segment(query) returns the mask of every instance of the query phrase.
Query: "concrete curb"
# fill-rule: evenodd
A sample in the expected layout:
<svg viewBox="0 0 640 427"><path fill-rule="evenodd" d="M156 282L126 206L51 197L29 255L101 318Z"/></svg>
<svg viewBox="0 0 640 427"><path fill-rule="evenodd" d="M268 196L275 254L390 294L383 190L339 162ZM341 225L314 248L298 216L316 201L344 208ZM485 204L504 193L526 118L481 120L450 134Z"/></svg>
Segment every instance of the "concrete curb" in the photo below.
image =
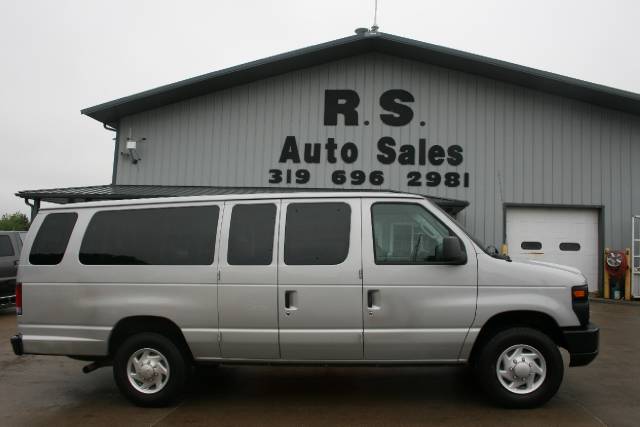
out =
<svg viewBox="0 0 640 427"><path fill-rule="evenodd" d="M640 307L640 300L633 300L629 301L625 300L620 300L608 299L597 297L590 297L589 299L591 303L592 302L604 304L609 304L628 305Z"/></svg>

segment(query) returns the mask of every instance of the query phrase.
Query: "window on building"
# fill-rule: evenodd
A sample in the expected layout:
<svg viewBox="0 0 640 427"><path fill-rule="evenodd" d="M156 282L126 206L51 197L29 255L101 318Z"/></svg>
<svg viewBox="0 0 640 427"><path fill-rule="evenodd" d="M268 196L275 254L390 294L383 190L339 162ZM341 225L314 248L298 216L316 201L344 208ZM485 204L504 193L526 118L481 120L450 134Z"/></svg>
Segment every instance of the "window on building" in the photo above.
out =
<svg viewBox="0 0 640 427"><path fill-rule="evenodd" d="M47 215L43 221L34 240L29 257L29 262L34 265L55 265L60 263L64 255L73 229L77 219L77 213L53 213Z"/></svg>
<svg viewBox="0 0 640 427"><path fill-rule="evenodd" d="M562 251L579 251L581 247L579 243L573 242L564 242L559 244L559 249Z"/></svg>
<svg viewBox="0 0 640 427"><path fill-rule="evenodd" d="M119 210L96 212L88 226L81 245L79 257L81 263L89 265L209 265L213 263L219 211L217 206L187 207Z"/></svg>
<svg viewBox="0 0 640 427"><path fill-rule="evenodd" d="M6 235L0 235L0 257L3 257L14 256L14 252L13 247L10 240L10 237Z"/></svg>
<svg viewBox="0 0 640 427"><path fill-rule="evenodd" d="M231 265L268 265L272 263L274 233L276 214L276 206L272 204L242 204L234 206L231 215L228 246L227 262Z"/></svg>
<svg viewBox="0 0 640 427"><path fill-rule="evenodd" d="M351 207L345 203L293 203L288 205L285 231L284 262L288 265L336 265L344 262L348 254L350 241Z"/></svg>
<svg viewBox="0 0 640 427"><path fill-rule="evenodd" d="M442 255L442 242L445 237L453 235L447 227L422 206L416 204L402 203L376 203L371 208L373 227L375 263L380 264L426 264L443 262Z"/></svg>
<svg viewBox="0 0 640 427"><path fill-rule="evenodd" d="M541 242L533 241L523 241L521 244L521 249L526 250L541 250L542 246Z"/></svg>

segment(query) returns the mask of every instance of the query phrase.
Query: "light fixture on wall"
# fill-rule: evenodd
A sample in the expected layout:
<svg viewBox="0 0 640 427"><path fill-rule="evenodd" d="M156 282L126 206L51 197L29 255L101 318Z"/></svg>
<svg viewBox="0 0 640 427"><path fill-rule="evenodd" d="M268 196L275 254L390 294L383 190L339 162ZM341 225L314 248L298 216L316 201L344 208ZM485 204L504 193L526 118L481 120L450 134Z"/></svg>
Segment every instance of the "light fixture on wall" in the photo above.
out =
<svg viewBox="0 0 640 427"><path fill-rule="evenodd" d="M146 138L135 139L128 137L126 141L126 151L121 152L121 155L125 156L130 158L133 164L136 164L143 159L138 152L138 143L145 142Z"/></svg>

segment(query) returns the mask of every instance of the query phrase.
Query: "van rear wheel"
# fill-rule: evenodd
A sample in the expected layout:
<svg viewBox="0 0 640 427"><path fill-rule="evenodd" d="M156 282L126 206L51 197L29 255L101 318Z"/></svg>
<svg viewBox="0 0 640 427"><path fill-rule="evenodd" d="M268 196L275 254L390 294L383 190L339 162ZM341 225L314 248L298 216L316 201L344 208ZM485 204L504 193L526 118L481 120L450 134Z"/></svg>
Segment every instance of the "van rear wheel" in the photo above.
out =
<svg viewBox="0 0 640 427"><path fill-rule="evenodd" d="M178 347L169 339L162 335L154 333L140 333L127 338L119 347L115 354L113 368L114 379L121 392L133 403L140 406L152 407L165 406L178 398L182 391L186 382L188 367L185 357Z"/></svg>
<svg viewBox="0 0 640 427"><path fill-rule="evenodd" d="M505 330L498 333L486 342L475 367L480 384L493 401L502 406L512 408L530 408L539 406L545 403L555 395L562 381L564 367L561 354L555 343L545 334L535 329L522 327Z"/></svg>

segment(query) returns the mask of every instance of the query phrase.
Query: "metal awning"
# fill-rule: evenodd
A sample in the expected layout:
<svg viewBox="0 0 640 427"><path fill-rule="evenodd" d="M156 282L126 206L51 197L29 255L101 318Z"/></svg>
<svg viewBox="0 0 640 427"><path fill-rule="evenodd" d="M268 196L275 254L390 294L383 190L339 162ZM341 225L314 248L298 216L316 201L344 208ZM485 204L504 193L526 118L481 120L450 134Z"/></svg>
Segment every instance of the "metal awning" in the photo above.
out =
<svg viewBox="0 0 640 427"><path fill-rule="evenodd" d="M231 187L209 186L175 186L153 185L101 185L97 186L75 187L19 191L16 195L28 201L32 200L38 210L40 202L46 202L62 204L106 200L117 200L147 198L194 196L209 195L221 195L244 194L322 191L359 191L352 189L306 188L260 187ZM455 215L470 204L466 201L421 194L431 200L450 214ZM374 190L361 190L365 191L376 191Z"/></svg>

